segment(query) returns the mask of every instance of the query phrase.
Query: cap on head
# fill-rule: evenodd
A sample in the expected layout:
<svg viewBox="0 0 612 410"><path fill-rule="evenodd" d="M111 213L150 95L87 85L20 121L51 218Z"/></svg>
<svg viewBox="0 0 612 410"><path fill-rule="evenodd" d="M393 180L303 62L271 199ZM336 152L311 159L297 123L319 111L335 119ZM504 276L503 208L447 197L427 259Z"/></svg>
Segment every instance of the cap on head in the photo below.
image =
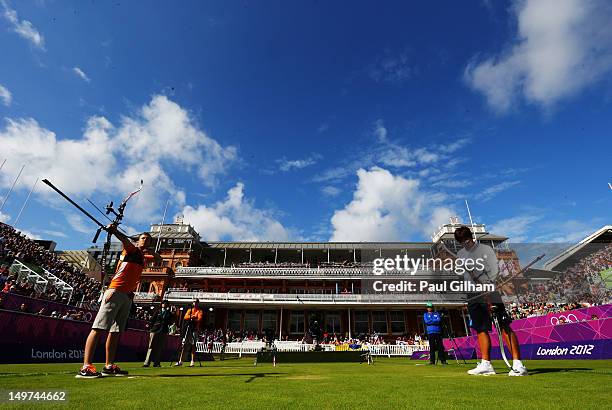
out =
<svg viewBox="0 0 612 410"><path fill-rule="evenodd" d="M426 304L427 309L428 308L433 308L433 303L429 302Z"/></svg>

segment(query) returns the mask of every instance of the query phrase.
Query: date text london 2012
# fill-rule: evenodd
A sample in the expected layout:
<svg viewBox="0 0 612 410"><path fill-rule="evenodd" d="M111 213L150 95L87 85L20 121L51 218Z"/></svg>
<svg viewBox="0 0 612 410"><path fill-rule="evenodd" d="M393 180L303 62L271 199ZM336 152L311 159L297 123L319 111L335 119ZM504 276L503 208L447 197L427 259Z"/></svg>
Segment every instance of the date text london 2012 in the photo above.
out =
<svg viewBox="0 0 612 410"><path fill-rule="evenodd" d="M495 291L495 284L477 284L461 280L434 282L426 280L410 281L404 280L397 282L387 282L381 280L372 282L373 291L377 292L398 292L402 293L419 292L491 292Z"/></svg>

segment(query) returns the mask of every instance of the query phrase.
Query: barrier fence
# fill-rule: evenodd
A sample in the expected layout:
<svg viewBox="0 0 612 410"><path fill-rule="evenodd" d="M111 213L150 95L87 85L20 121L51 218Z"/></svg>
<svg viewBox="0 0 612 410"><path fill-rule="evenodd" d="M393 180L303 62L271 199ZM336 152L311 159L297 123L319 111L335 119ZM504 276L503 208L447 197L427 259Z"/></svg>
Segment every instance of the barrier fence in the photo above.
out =
<svg viewBox="0 0 612 410"><path fill-rule="evenodd" d="M414 352L428 350L429 348L427 344L419 345L380 345L358 344L344 344L340 345L330 344L319 344L324 351L368 350L372 356L411 356ZM221 353L244 355L254 355L265 347L265 342L253 341L245 342L233 342L225 344L225 350L223 350L223 343L219 342L206 343L204 342L196 342L196 348L197 352L202 353L221 354ZM274 346L277 352L305 352L314 351L316 345L290 341L275 341Z"/></svg>

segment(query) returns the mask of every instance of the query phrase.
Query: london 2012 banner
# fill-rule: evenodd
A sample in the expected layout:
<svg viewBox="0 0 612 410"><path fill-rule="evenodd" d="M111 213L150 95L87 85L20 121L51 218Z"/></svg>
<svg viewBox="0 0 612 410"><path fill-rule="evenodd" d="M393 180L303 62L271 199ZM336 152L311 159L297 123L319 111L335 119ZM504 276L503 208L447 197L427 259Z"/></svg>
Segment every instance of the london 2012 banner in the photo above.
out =
<svg viewBox="0 0 612 410"><path fill-rule="evenodd" d="M512 322L512 328L516 332L521 348L522 359L612 359L612 309L612 305L601 306L518 320ZM445 349L454 349L456 344L459 351L465 358L474 357L477 353L478 347L477 338L473 335L468 337L456 338L453 344L449 339L444 340ZM501 359L498 337L491 332L491 338L493 347L491 352L493 359Z"/></svg>
<svg viewBox="0 0 612 410"><path fill-rule="evenodd" d="M0 310L0 363L37 363L60 362L79 362L83 360L83 350L84 342L91 328L91 323L53 318L18 312ZM142 361L147 350L149 336L148 332L137 330L128 330L122 333L120 342L122 347L118 353L117 361ZM169 360L175 356L179 343L178 337L169 337L163 353L163 360ZM104 357L104 343L99 343L95 357L100 359Z"/></svg>

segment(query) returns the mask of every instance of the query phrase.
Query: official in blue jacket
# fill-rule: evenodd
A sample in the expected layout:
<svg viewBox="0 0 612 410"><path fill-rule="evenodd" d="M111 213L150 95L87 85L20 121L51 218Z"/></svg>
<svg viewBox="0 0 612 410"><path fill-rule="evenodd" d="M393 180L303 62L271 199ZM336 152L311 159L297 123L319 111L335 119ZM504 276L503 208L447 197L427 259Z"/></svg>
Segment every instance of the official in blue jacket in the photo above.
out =
<svg viewBox="0 0 612 410"><path fill-rule="evenodd" d="M432 303L427 303L427 312L424 314L423 319L425 324L427 336L429 341L430 355L430 365L436 365L436 352L438 355L438 359L441 361L442 365L447 365L446 357L442 341L442 314L436 311L434 311Z"/></svg>

